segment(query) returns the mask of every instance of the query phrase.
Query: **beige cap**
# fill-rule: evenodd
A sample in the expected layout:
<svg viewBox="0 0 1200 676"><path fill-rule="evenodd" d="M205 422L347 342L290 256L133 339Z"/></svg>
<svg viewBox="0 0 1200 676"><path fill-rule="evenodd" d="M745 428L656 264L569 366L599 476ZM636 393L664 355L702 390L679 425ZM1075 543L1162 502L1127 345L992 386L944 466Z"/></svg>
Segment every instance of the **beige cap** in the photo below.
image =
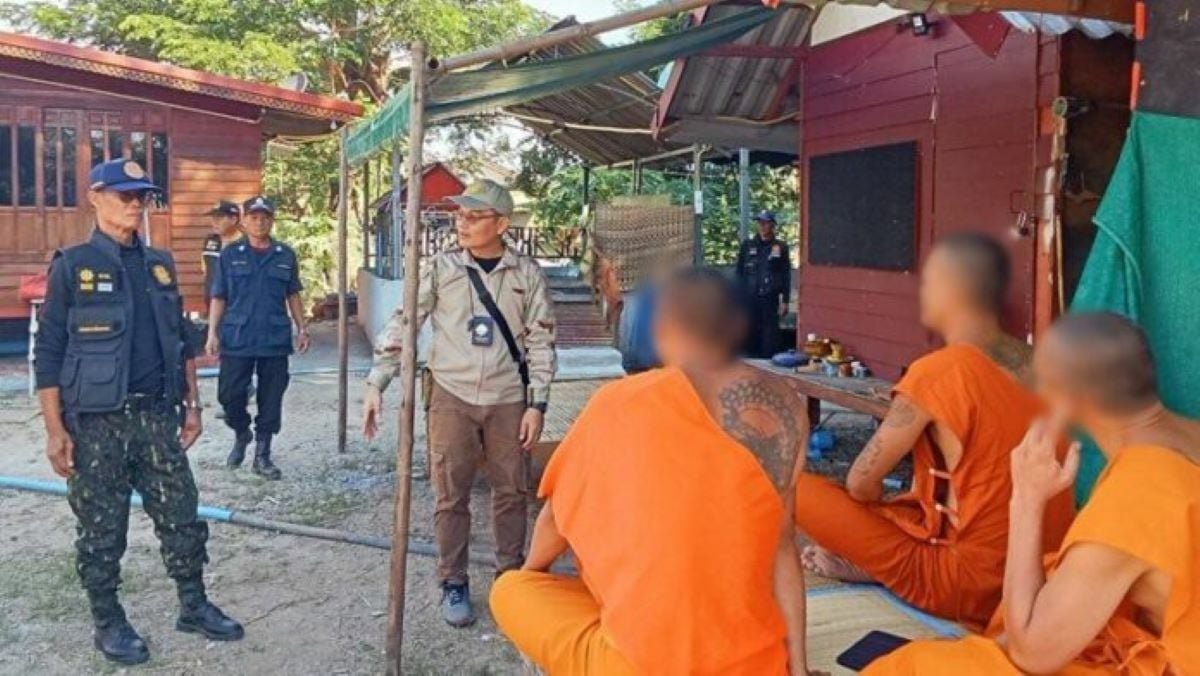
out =
<svg viewBox="0 0 1200 676"><path fill-rule="evenodd" d="M511 216L514 209L513 199L508 189L494 181L483 179L473 183L460 195L448 198L453 202L466 209L473 209L477 210L490 209L504 216Z"/></svg>

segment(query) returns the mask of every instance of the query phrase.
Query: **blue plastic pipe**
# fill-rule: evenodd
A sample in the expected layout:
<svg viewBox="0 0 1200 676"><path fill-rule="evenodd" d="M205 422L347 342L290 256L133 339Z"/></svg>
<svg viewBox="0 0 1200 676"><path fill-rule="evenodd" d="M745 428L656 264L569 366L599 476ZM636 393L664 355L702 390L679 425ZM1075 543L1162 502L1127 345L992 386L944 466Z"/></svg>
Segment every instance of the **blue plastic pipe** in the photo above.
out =
<svg viewBox="0 0 1200 676"><path fill-rule="evenodd" d="M252 515L205 505L198 505L197 514L202 519L280 533L366 546L386 550L391 550L391 542L388 538L260 518ZM68 495L65 482L6 476L0 475L0 489L16 490L62 497ZM409 540L408 553L436 558L438 552L432 544ZM495 566L495 561L493 557L476 552L469 552L470 562L486 566ZM132 507L142 507L142 497L134 491L129 500Z"/></svg>

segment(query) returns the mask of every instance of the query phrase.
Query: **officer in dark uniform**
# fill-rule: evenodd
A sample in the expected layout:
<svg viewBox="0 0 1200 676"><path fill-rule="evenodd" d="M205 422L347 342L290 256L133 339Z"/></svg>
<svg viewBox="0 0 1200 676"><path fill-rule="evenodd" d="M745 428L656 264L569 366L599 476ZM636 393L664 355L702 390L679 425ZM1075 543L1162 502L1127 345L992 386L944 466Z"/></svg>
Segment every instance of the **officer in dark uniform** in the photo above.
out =
<svg viewBox="0 0 1200 676"><path fill-rule="evenodd" d="M220 253L224 247L240 239L242 235L240 224L241 212L238 204L225 200L220 200L207 213L212 223L212 232L205 238L202 256L202 264L205 280L205 309L211 304L211 289L219 264Z"/></svg>
<svg viewBox="0 0 1200 676"><path fill-rule="evenodd" d="M779 350L780 318L786 314L790 295L791 279L790 259L787 245L775 237L776 217L771 211L762 211L756 217L758 233L742 242L737 259L736 272L745 300L750 317L750 329L747 344L747 352L754 357L770 357Z"/></svg>
<svg viewBox="0 0 1200 676"><path fill-rule="evenodd" d="M208 601L202 577L208 526L197 517L198 493L185 452L199 436L202 428L193 354L173 259L169 253L142 245L137 233L149 195L158 190L136 162L121 159L99 164L90 171L88 199L95 211L96 228L87 242L57 251L50 266L48 288L35 345L35 372L47 433L47 455L55 472L68 478L68 500L77 517L76 568L88 597L95 626L95 645L109 660L132 665L149 659L147 645L129 624L118 599L120 561L125 550L131 490L138 490L161 543L161 554L169 575L175 580L182 609L176 623L177 630L202 634L213 640L238 640L244 629Z"/></svg>
<svg viewBox="0 0 1200 676"><path fill-rule="evenodd" d="M251 470L267 479L278 480L282 474L271 460L271 439L280 432L283 397L289 381L288 358L293 352L292 323L297 330L296 351L306 352L310 343L299 296L302 289L297 258L292 248L271 238L276 205L260 194L243 203L243 226L246 236L222 251L213 290L207 350L212 355L221 354L218 397L225 411L225 423L235 431L235 443L227 459L230 468L241 466L250 440L255 440L255 456ZM251 420L247 410L247 388L254 373L258 380L255 434L251 436Z"/></svg>

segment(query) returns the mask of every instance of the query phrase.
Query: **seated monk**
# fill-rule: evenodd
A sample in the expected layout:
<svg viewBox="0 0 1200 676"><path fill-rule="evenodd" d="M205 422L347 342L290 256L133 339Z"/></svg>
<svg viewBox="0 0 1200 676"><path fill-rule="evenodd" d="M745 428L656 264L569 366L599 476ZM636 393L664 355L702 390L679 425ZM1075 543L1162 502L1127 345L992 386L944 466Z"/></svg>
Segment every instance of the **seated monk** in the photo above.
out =
<svg viewBox="0 0 1200 676"><path fill-rule="evenodd" d="M1059 320L1039 346L1034 365L1039 389L1051 407L1050 423L1036 422L1012 456L1013 494L1002 605L985 634L956 641L915 642L871 665L865 673L926 675L1052 673L1074 675L1107 673L1139 675L1200 674L1200 423L1171 413L1159 401L1153 360L1144 334L1126 319L1110 313L1071 315ZM1092 496L1070 529L1057 555L1044 568L1041 547L1046 507L1058 494L1070 492L1078 465L1077 447L1061 464L1054 453L1065 422L1080 427L1095 440L1109 462Z"/></svg>
<svg viewBox="0 0 1200 676"><path fill-rule="evenodd" d="M801 553L805 567L818 574L850 581L881 583L903 600L925 611L978 628L988 621L999 602L1008 530L1008 504L1011 492L1008 459L1041 406L1026 384L1031 353L1027 344L1003 333L999 322L1010 274L1007 254L998 242L978 234L955 234L936 243L922 271L919 299L922 323L942 337L947 345L915 361L894 389L889 411L850 469L845 488L813 475L803 475L796 484L796 524L814 542ZM1046 552L1055 551L1074 513L1070 496L1062 496L1047 507ZM911 452L914 479L910 493L884 501L883 479Z"/></svg>
<svg viewBox="0 0 1200 676"><path fill-rule="evenodd" d="M805 673L805 589L790 514L795 476L802 467L807 436L803 399L780 379L740 363L736 356L747 324L730 283L715 271L685 270L670 277L662 288L653 330L657 350L666 366L607 385L595 394L550 460L539 490L546 503L537 520L525 569L506 573L494 583L489 603L497 625L521 652L551 675L684 674L779 675ZM545 572L570 547L581 575L579 579Z"/></svg>

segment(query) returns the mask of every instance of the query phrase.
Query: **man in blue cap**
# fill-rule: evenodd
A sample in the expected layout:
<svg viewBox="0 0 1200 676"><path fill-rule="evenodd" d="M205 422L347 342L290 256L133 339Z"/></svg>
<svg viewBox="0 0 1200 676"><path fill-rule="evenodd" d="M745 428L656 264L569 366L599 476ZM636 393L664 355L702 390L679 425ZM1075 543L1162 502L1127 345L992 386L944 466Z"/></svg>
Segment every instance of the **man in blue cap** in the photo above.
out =
<svg viewBox="0 0 1200 676"><path fill-rule="evenodd" d="M790 259L787 245L775 237L776 217L772 211L762 211L756 217L758 233L742 242L737 258L736 272L745 300L750 317L750 326L747 351L751 356L769 358L779 349L780 318L787 313L791 284L791 272Z"/></svg>
<svg viewBox="0 0 1200 676"><path fill-rule="evenodd" d="M251 471L269 480L280 480L281 472L271 460L271 438L280 432L283 398L289 382L289 357L294 351L307 352L309 337L302 309L298 259L291 247L272 238L275 209L274 201L258 194L243 204L243 227L246 236L222 250L212 293L207 348L209 355L221 354L218 397L225 411L225 422L235 433L235 443L227 459L230 469L242 465L249 442L255 440L255 455ZM247 409L249 384L253 375L257 375L257 410L254 435ZM293 347L292 323L298 336Z"/></svg>
<svg viewBox="0 0 1200 676"><path fill-rule="evenodd" d="M199 633L213 640L238 640L244 629L208 601L202 577L208 531L197 515L198 493L185 452L201 434L202 426L193 354L172 254L143 245L138 234L149 197L158 190L136 162L120 159L96 165L90 173L88 199L94 209L96 227L88 241L55 252L35 347L35 373L47 435L47 455L55 472L68 479L68 500L77 517L76 568L88 597L95 626L94 645L111 661L132 665L148 660L148 647L128 622L118 599L120 560L125 550L131 492L136 489L160 539L163 562L176 583L182 608L175 627L181 631Z"/></svg>

